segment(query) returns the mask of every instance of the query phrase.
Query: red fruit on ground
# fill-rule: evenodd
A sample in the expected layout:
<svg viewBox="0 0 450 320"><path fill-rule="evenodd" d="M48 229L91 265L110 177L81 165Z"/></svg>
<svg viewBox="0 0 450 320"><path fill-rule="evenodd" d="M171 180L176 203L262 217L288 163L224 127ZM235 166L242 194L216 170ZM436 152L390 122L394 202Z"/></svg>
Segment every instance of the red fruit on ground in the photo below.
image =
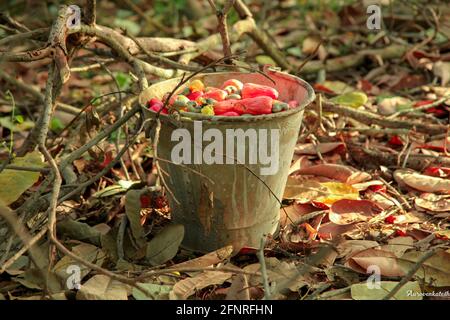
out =
<svg viewBox="0 0 450 320"><path fill-rule="evenodd" d="M396 219L396 217L391 215L391 216L386 217L384 221L389 224L394 224Z"/></svg>
<svg viewBox="0 0 450 320"><path fill-rule="evenodd" d="M388 142L389 145L394 146L403 146L404 144L400 137L396 135L392 136L390 140Z"/></svg>
<svg viewBox="0 0 450 320"><path fill-rule="evenodd" d="M241 91L241 95L243 99L250 98L265 96L270 97L273 99L277 99L279 94L277 90L273 88L268 86L251 83L245 83Z"/></svg>
<svg viewBox="0 0 450 320"><path fill-rule="evenodd" d="M396 230L395 234L400 237L405 237L407 236L406 232L405 232L401 230Z"/></svg>

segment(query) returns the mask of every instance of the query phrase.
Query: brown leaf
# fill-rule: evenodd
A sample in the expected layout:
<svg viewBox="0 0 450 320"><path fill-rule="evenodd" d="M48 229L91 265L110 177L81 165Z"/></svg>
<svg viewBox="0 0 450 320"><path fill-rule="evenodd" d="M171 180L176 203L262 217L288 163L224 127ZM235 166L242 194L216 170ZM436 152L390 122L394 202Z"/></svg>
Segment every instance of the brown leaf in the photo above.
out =
<svg viewBox="0 0 450 320"><path fill-rule="evenodd" d="M432 257L426 260L415 274L414 277L423 280L427 285L438 287L450 287L450 251L441 250L434 253ZM399 265L404 271L406 273L417 264L417 261L426 253L418 251L409 251L399 258Z"/></svg>
<svg viewBox="0 0 450 320"><path fill-rule="evenodd" d="M343 182L346 182L349 177L356 171L349 167L341 165L333 164L321 164L303 168L301 168L292 174L309 175L313 175L325 177Z"/></svg>
<svg viewBox="0 0 450 320"><path fill-rule="evenodd" d="M238 274L234 276L233 276L231 285L228 291L226 296L226 300L250 300L250 295L249 286L247 278L248 277L244 274Z"/></svg>
<svg viewBox="0 0 450 320"><path fill-rule="evenodd" d="M330 221L336 224L345 225L357 222L366 221L383 211L383 209L373 202L368 200L350 200L344 199L334 202L331 206L329 216Z"/></svg>
<svg viewBox="0 0 450 320"><path fill-rule="evenodd" d="M345 264L348 267L357 272L364 273L364 274L369 273L368 271L369 267L374 266L378 267L382 276L404 276L404 272L399 266L395 254L391 252L377 249L370 248L359 252L349 258Z"/></svg>
<svg viewBox="0 0 450 320"><path fill-rule="evenodd" d="M397 237L389 240L387 245L383 245L380 249L386 251L388 251L394 253L397 257L401 257L406 251L412 248L413 248L413 242L414 242L413 238L409 237Z"/></svg>
<svg viewBox="0 0 450 320"><path fill-rule="evenodd" d="M280 227L284 227L297 220L303 215L316 211L318 211L318 209L314 206L310 204L295 203L292 205L290 205L280 209Z"/></svg>
<svg viewBox="0 0 450 320"><path fill-rule="evenodd" d="M329 143L319 143L316 147L313 143L302 144L295 147L295 152L296 154L317 155L317 151L320 151L321 154L327 153L332 151L338 148L339 147L344 147L344 144L340 142L331 142Z"/></svg>
<svg viewBox="0 0 450 320"><path fill-rule="evenodd" d="M185 300L194 294L195 292L211 285L219 285L232 277L232 273L228 273L219 271L207 271L199 274L191 278L187 278L180 281L175 284L172 290L169 295L171 300Z"/></svg>
<svg viewBox="0 0 450 320"><path fill-rule="evenodd" d="M171 266L171 268L179 269L180 268L202 268L211 266L221 262L231 257L233 251L233 247L234 246L231 245L221 248L197 258L193 259Z"/></svg>
<svg viewBox="0 0 450 320"><path fill-rule="evenodd" d="M397 183L406 185L410 187L421 191L428 192L433 192L450 193L450 180L441 178L424 175L421 174L409 169L399 169L394 172L394 177Z"/></svg>
<svg viewBox="0 0 450 320"><path fill-rule="evenodd" d="M414 200L417 207L431 211L430 213L437 212L443 212L450 211L450 196L448 195L437 195L430 193L425 193L420 196L420 198L415 198Z"/></svg>
<svg viewBox="0 0 450 320"><path fill-rule="evenodd" d="M346 259L350 256L357 253L370 248L374 248L378 249L380 247L379 246L378 242L369 240L345 240L341 242L337 245L337 249L339 253L338 257Z"/></svg>

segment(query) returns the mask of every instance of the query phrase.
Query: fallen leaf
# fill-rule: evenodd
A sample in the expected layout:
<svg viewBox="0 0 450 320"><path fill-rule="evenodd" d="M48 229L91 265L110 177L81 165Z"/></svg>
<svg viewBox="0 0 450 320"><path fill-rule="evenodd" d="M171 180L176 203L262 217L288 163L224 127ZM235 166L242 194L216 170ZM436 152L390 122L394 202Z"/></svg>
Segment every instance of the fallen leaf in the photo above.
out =
<svg viewBox="0 0 450 320"><path fill-rule="evenodd" d="M302 215L317 211L316 207L310 204L306 203L305 204L299 203L294 203L294 204L284 207L280 209L280 227L284 227L299 219Z"/></svg>
<svg viewBox="0 0 450 320"><path fill-rule="evenodd" d="M424 193L419 197L414 199L415 205L420 208L425 209L432 212L443 212L450 211L450 195L436 195L432 193Z"/></svg>
<svg viewBox="0 0 450 320"><path fill-rule="evenodd" d="M335 150L340 147L344 147L344 144L340 142L330 142L328 143L320 143L316 145L309 143L297 145L295 148L295 153L298 154L313 155L317 155L318 150L321 154L324 154L332 151Z"/></svg>
<svg viewBox="0 0 450 320"><path fill-rule="evenodd" d="M368 200L353 200L343 199L333 203L330 208L329 217L330 221L336 224L345 225L357 222L366 221L370 220L374 216L378 214L384 210L373 202Z"/></svg>
<svg viewBox="0 0 450 320"><path fill-rule="evenodd" d="M331 179L338 180L342 182L346 182L347 180L355 171L354 169L347 166L335 164L318 164L320 165L315 165L297 170L292 173L293 175L297 174L304 175L313 175L326 177Z"/></svg>
<svg viewBox="0 0 450 320"><path fill-rule="evenodd" d="M0 190L0 203L6 206L9 205L18 199L21 195L38 181L41 172L39 172L4 169L0 174L0 186L4 186ZM26 154L24 157L17 157L12 162L13 165L25 167L31 167L44 168L44 163L41 155L38 151L34 151Z"/></svg>
<svg viewBox="0 0 450 320"><path fill-rule="evenodd" d="M136 190L132 189L127 192L125 198L125 210L130 226L133 237L139 247L143 247L146 242L144 229L141 223L141 205L140 198L144 190Z"/></svg>
<svg viewBox="0 0 450 320"><path fill-rule="evenodd" d="M370 248L359 252L349 257L345 264L348 267L357 272L367 274L370 267L375 266L379 268L381 276L404 276L404 271L402 270L397 262L397 259L394 253L387 251L376 249Z"/></svg>
<svg viewBox="0 0 450 320"><path fill-rule="evenodd" d="M378 243L379 242L368 240L343 240L337 245L337 249L339 254L338 257L346 259L350 256L366 249L372 248L376 248L377 249L380 247Z"/></svg>
<svg viewBox="0 0 450 320"><path fill-rule="evenodd" d="M381 246L380 250L388 251L394 253L397 257L401 257L408 250L412 248L413 248L413 242L414 242L413 238L409 237L397 237L389 240L387 245L385 245Z"/></svg>
<svg viewBox="0 0 450 320"><path fill-rule="evenodd" d="M220 285L232 277L232 273L228 273L219 271L205 271L191 278L187 278L182 280L178 282L174 285L172 290L169 295L171 300L185 300L191 296L197 291L212 285Z"/></svg>
<svg viewBox="0 0 450 320"><path fill-rule="evenodd" d="M415 272L414 278L424 281L427 285L435 287L450 287L450 252L439 250L435 254L425 261L416 273ZM425 253L418 251L407 251L402 257L398 259L398 264L403 270L405 275L412 268L413 268Z"/></svg>
<svg viewBox="0 0 450 320"><path fill-rule="evenodd" d="M330 99L330 101L331 101L337 104L350 107L355 109L360 107L367 103L368 99L367 95L366 94L362 92L354 91L355 92L350 92L339 95Z"/></svg>
<svg viewBox="0 0 450 320"><path fill-rule="evenodd" d="M232 277L231 284L231 286L230 286L226 296L226 300L250 300L250 292L247 277L245 274L237 274Z"/></svg>
<svg viewBox="0 0 450 320"><path fill-rule="evenodd" d="M184 226L179 224L170 224L159 233L149 242L147 246L146 261L152 265L160 265L166 262L174 257L178 251L179 246L184 238Z"/></svg>
<svg viewBox="0 0 450 320"><path fill-rule="evenodd" d="M95 275L81 286L80 290L77 292L76 299L79 300L128 300L128 286L124 284L105 275Z"/></svg>
<svg viewBox="0 0 450 320"><path fill-rule="evenodd" d="M81 280L88 275L91 270L92 269L68 256L65 256L57 262L54 267L53 270L60 279L67 283L68 278L73 275L73 269L69 269L74 266L80 269L79 279L75 280ZM72 252L87 261L96 265L101 266L105 258L105 255L102 250L93 245L83 243L72 248Z"/></svg>
<svg viewBox="0 0 450 320"><path fill-rule="evenodd" d="M209 253L197 258L193 259L171 266L171 268L177 268L175 269L186 268L202 268L212 266L217 264L231 257L233 250L233 246L229 245Z"/></svg>
<svg viewBox="0 0 450 320"><path fill-rule="evenodd" d="M421 191L428 192L435 192L450 193L450 180L441 178L424 175L421 174L409 169L399 169L394 172L394 177L398 184L404 184L410 187Z"/></svg>
<svg viewBox="0 0 450 320"><path fill-rule="evenodd" d="M366 283L353 284L351 287L351 293L352 299L357 300L380 300L384 298L388 293L394 289L398 282L390 281L381 281L374 284L370 286ZM420 286L418 282L406 282L396 293L390 300L422 300L421 290Z"/></svg>
<svg viewBox="0 0 450 320"><path fill-rule="evenodd" d="M331 91L337 94L342 94L355 91L355 88L344 82L340 81L325 81L320 84L325 87Z"/></svg>
<svg viewBox="0 0 450 320"><path fill-rule="evenodd" d="M344 183L334 182L324 182L319 184L326 188L326 195L317 197L315 201L323 203L330 205L339 200L344 199L356 200L359 199L359 191L354 188L350 185Z"/></svg>
<svg viewBox="0 0 450 320"><path fill-rule="evenodd" d="M76 239L80 241L84 241L92 244L96 246L101 246L100 236L101 238L101 233L94 228L85 223L74 220L70 218L60 221L57 225L57 229L58 233L62 234L66 237L73 239Z"/></svg>
<svg viewBox="0 0 450 320"><path fill-rule="evenodd" d="M132 296L137 300L168 300L169 298L169 294L172 289L172 286L168 285L164 285L149 283L137 283L137 285L145 289L152 294L150 298L148 295L136 288L133 288L132 292Z"/></svg>
<svg viewBox="0 0 450 320"><path fill-rule="evenodd" d="M290 199L296 199L300 202L308 202L315 198L316 198L320 195L327 195L327 188L323 186L319 183L315 181L305 181L289 177L285 189L284 193L283 198Z"/></svg>

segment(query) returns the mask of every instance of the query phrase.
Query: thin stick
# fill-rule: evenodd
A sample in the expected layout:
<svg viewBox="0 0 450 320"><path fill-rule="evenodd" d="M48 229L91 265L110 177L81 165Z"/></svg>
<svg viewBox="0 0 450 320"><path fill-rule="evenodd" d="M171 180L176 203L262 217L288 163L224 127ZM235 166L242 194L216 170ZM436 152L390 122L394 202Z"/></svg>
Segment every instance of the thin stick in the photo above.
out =
<svg viewBox="0 0 450 320"><path fill-rule="evenodd" d="M415 274L423 264L424 263L435 254L437 247L434 247L426 252L416 263L408 272L402 279L382 300L388 300L392 298Z"/></svg>
<svg viewBox="0 0 450 320"><path fill-rule="evenodd" d="M264 299L266 300L270 300L271 296L271 292L269 284L267 272L264 255L264 251L266 240L265 234L261 239L260 246L260 247L257 253L257 256L260 263L261 276L262 278L264 290Z"/></svg>

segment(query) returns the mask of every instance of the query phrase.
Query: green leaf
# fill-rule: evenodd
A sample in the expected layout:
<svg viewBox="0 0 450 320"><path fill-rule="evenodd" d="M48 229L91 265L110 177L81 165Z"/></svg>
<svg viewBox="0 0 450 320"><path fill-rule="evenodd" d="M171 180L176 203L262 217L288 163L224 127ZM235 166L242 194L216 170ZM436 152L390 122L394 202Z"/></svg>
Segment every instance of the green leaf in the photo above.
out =
<svg viewBox="0 0 450 320"><path fill-rule="evenodd" d="M325 81L320 84L337 94L342 94L352 92L356 89L346 83L345 82L337 81Z"/></svg>
<svg viewBox="0 0 450 320"><path fill-rule="evenodd" d="M364 105L367 102L368 98L366 94L362 92L358 92L357 91L353 92L350 92L342 94L331 99L330 100L335 103L338 104L351 107L353 108L357 108Z"/></svg>
<svg viewBox="0 0 450 320"><path fill-rule="evenodd" d="M34 122L27 120L20 123L16 123L11 120L11 117L1 117L0 120L0 126L8 129L14 132L18 132L25 131L35 126Z"/></svg>
<svg viewBox="0 0 450 320"><path fill-rule="evenodd" d="M255 59L258 64L264 65L268 65L277 66L277 64L270 56L264 55L257 55Z"/></svg>
<svg viewBox="0 0 450 320"><path fill-rule="evenodd" d="M363 283L353 284L351 287L351 295L354 300L380 300L384 298L398 283L393 281L381 281L378 289L374 283L370 283L374 286L369 287L367 283ZM422 300L421 289L418 282L407 282L390 300Z"/></svg>
<svg viewBox="0 0 450 320"><path fill-rule="evenodd" d="M53 131L58 132L62 131L65 127L63 123L60 118L54 117L51 120L50 125L50 129Z"/></svg>
<svg viewBox="0 0 450 320"><path fill-rule="evenodd" d="M19 124L23 123L24 121L24 117L21 115L17 115L13 118L15 118L15 121Z"/></svg>
<svg viewBox="0 0 450 320"><path fill-rule="evenodd" d="M148 243L146 257L147 262L154 266L162 264L173 258L176 254L181 243L184 237L184 226L179 224L172 224L174 225L169 225L165 228L159 233Z"/></svg>
<svg viewBox="0 0 450 320"><path fill-rule="evenodd" d="M131 83L132 82L130 77L128 74L121 72L117 72L115 73L114 74L115 78L119 85L120 90L124 90L128 89Z"/></svg>
<svg viewBox="0 0 450 320"><path fill-rule="evenodd" d="M85 223L81 222L69 218L62 221L58 222L57 227L58 232L65 235L69 238L87 242L97 246L101 245L100 237L101 239L101 234L99 231Z"/></svg>
<svg viewBox="0 0 450 320"><path fill-rule="evenodd" d="M148 283L137 283L140 287L144 288L152 294L152 297L149 297L144 293L136 288L133 288L132 292L132 296L137 300L168 300L169 298L169 294L172 289L172 286L167 285L163 285Z"/></svg>
<svg viewBox="0 0 450 320"><path fill-rule="evenodd" d="M40 174L39 172L23 171L7 169L0 173L0 190L0 204L9 205L18 199L22 193L29 189L32 185L38 181ZM25 167L36 167L41 168L45 166L41 155L38 151L34 151L25 155L24 157L19 157L15 158L12 164Z"/></svg>
<svg viewBox="0 0 450 320"><path fill-rule="evenodd" d="M139 25L135 22L129 19L125 19L117 18L114 21L114 25L117 27L125 29L132 35L134 36L138 35L141 29Z"/></svg>
<svg viewBox="0 0 450 320"><path fill-rule="evenodd" d="M145 237L145 233L143 228L140 222L141 218L140 213L141 212L140 197L144 190L129 190L126 195L125 200L125 211L128 219L130 223L130 227L134 238L139 246L142 247L146 243Z"/></svg>

